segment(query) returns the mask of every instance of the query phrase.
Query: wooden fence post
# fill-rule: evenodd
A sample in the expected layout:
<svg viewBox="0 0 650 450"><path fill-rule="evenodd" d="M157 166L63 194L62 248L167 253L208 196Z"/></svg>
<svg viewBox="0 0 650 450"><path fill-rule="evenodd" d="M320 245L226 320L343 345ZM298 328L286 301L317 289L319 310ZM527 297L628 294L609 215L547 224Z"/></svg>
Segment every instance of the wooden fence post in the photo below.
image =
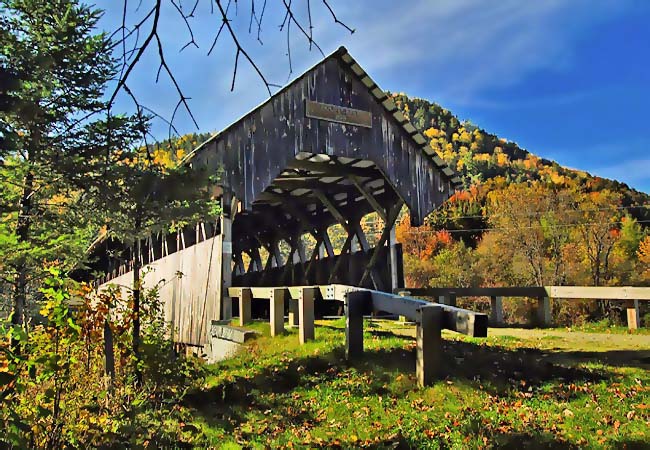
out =
<svg viewBox="0 0 650 450"><path fill-rule="evenodd" d="M444 304L455 307L457 304L457 298L456 293L452 292L450 292L444 296L445 300Z"/></svg>
<svg viewBox="0 0 650 450"><path fill-rule="evenodd" d="M544 327L550 326L552 322L551 312L550 297L543 296L538 298L537 313L537 317L538 325Z"/></svg>
<svg viewBox="0 0 650 450"><path fill-rule="evenodd" d="M299 326L300 323L299 318L299 301L290 297L288 300L289 304L288 325L291 327ZM302 296L302 290L301 293Z"/></svg>
<svg viewBox="0 0 650 450"><path fill-rule="evenodd" d="M419 316L416 329L417 348L416 361L416 374L419 386L423 387L429 385L439 376L442 352L442 340L441 336L443 307L435 305L423 306L419 311Z"/></svg>
<svg viewBox="0 0 650 450"><path fill-rule="evenodd" d="M220 257L221 271L221 293L218 299L219 303L218 308L219 319L224 320L230 320L232 317L232 300L228 295L228 289L232 284L232 263L233 259L232 236L232 218L226 215L226 204L222 204L224 209L221 216L221 233L219 238L221 242L221 253Z"/></svg>
<svg viewBox="0 0 650 450"><path fill-rule="evenodd" d="M240 326L244 326L252 321L252 290L249 288L243 288L240 290L239 303L239 319Z"/></svg>
<svg viewBox="0 0 650 450"><path fill-rule="evenodd" d="M284 331L284 306L286 293L286 289L280 288L275 288L271 290L270 299L270 330L271 336L276 336L282 334Z"/></svg>
<svg viewBox="0 0 650 450"><path fill-rule="evenodd" d="M411 295L410 291L406 290L402 290L397 294L403 297L408 297ZM406 316L400 315L399 317L399 321L403 323L407 322L408 320Z"/></svg>
<svg viewBox="0 0 650 450"><path fill-rule="evenodd" d="M503 325L503 311L502 296L491 296L491 310L490 319L493 325Z"/></svg>
<svg viewBox="0 0 650 450"><path fill-rule="evenodd" d="M366 302L370 300L370 293L366 291L354 291L346 294L345 305L346 327L346 359L350 360L355 357L363 355L363 313Z"/></svg>
<svg viewBox="0 0 650 450"><path fill-rule="evenodd" d="M627 321L628 329L632 330L637 329L640 325L640 321L639 300L627 300L626 303Z"/></svg>
<svg viewBox="0 0 650 450"><path fill-rule="evenodd" d="M391 289L394 290L399 287L399 280L397 264L398 264L397 242L396 237L396 226L397 225L393 224L390 231L388 242L390 253L390 260L391 282Z"/></svg>
<svg viewBox="0 0 650 450"><path fill-rule="evenodd" d="M314 318L315 320L314 305L317 289L318 288L303 288L300 292L300 296L298 304L299 326L299 338L301 345L308 341L315 339Z"/></svg>

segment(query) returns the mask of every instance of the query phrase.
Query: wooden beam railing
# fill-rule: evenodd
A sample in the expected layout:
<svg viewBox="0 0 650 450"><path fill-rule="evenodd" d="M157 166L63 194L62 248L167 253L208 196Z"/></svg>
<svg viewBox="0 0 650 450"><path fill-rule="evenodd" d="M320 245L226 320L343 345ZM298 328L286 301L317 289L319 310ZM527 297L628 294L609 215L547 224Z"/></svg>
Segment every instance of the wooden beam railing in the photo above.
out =
<svg viewBox="0 0 650 450"><path fill-rule="evenodd" d="M321 285L315 286L260 287L249 287L229 288L228 294L239 301L240 321L241 327L251 321L251 303L253 299L267 299L270 303L270 323L272 336L280 334L284 331L284 314L285 301L289 304L289 323L299 327L300 342L304 343L315 338L314 327L314 303L316 299L339 301L345 304L346 330L346 357L350 360L363 353L363 315L371 311L382 311L390 314L404 316L416 323L416 373L420 385L427 385L437 378L442 359L442 349L441 330L446 329L475 337L487 337L488 315L446 305L440 304L410 297L345 285Z"/></svg>
<svg viewBox="0 0 650 450"><path fill-rule="evenodd" d="M640 325L640 318L639 301L650 301L650 287L632 287L628 286L618 287L564 286L545 286L541 287L520 287L458 288L451 287L431 288L412 288L396 289L394 293L419 297L435 297L442 303L455 306L457 297L491 297L491 310L490 321L495 325L503 325L503 316L502 301L503 297L523 297L536 298L538 302L536 316L538 325L549 327L552 323L551 299L563 299L570 300L574 299L621 300L626 302L628 329L637 329Z"/></svg>

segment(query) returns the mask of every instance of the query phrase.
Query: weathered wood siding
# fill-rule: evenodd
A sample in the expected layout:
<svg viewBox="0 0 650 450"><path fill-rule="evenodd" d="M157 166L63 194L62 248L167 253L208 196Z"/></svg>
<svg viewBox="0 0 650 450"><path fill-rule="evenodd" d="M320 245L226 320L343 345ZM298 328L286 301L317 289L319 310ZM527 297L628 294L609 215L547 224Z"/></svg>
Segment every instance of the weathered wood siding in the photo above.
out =
<svg viewBox="0 0 650 450"><path fill-rule="evenodd" d="M174 342L200 346L206 343L211 321L218 318L217 310L221 289L221 257L222 251L221 234L164 257L144 266L142 270L145 290L158 284L160 288L159 296L164 306L165 320L172 325ZM133 272L127 272L99 286L100 290L111 284L124 287L123 292L127 293L126 288L132 286Z"/></svg>
<svg viewBox="0 0 650 450"><path fill-rule="evenodd" d="M396 191L405 201L416 223L421 223L426 215L448 198L453 189L449 179L438 170L435 165L413 141L403 128L369 92L356 76L335 57L330 57L277 94L266 103L222 132L198 151L192 160L192 165L206 165L216 171L224 167L221 184L242 202L244 209L250 209L256 199L300 152L304 152L374 161ZM305 117L305 103L307 99L329 104L369 111L372 115L372 128L359 127Z"/></svg>

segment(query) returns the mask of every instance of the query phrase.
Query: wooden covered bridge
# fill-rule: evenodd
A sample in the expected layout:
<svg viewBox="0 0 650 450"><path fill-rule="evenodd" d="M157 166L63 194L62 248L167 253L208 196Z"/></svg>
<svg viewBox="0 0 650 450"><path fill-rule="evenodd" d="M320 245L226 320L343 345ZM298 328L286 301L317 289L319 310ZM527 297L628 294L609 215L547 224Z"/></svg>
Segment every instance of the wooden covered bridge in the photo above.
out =
<svg viewBox="0 0 650 450"><path fill-rule="evenodd" d="M177 331L177 340L184 344L202 346L207 342L210 321L230 318L233 314L229 287L245 288L342 285L386 292L403 287L401 248L395 239L395 222L405 204L413 225L422 224L425 216L451 196L460 181L428 145L424 138L398 109L391 97L381 90L344 48L340 48L253 110L194 150L186 162L196 168L207 168L218 176L224 214L214 223L201 223L170 235L155 235L141 243L142 253L135 256L132 251L116 251L122 244L107 241L104 254L106 274L100 283L129 285L133 258L138 258L153 269L146 275L145 284L150 286L162 280L160 294L165 306L166 317ZM374 248L361 227L362 217L374 212L384 225ZM332 244L327 228L337 224L342 227L347 237L339 249ZM310 235L315 245L305 249L305 235Z"/></svg>

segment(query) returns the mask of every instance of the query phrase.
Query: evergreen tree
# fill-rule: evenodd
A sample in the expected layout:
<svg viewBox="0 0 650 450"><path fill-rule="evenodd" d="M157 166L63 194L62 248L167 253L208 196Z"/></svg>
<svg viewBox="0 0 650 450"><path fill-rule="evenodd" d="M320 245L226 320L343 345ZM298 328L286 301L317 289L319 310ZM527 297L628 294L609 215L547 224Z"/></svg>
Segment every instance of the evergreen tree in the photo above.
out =
<svg viewBox="0 0 650 450"><path fill-rule="evenodd" d="M57 263L67 270L77 264L96 229L92 223L92 195L102 188L110 148L121 141L131 141L138 135L137 122L127 117L106 118L107 105L102 97L105 88L116 72L116 64L110 54L108 37L95 29L102 12L73 0L1 0L0 5L2 36L0 43L0 106L0 180L3 186L0 196L2 219L0 227L0 269L3 281L10 285L14 325L24 325L28 300L37 289L44 265ZM112 130L112 142L101 130Z"/></svg>

